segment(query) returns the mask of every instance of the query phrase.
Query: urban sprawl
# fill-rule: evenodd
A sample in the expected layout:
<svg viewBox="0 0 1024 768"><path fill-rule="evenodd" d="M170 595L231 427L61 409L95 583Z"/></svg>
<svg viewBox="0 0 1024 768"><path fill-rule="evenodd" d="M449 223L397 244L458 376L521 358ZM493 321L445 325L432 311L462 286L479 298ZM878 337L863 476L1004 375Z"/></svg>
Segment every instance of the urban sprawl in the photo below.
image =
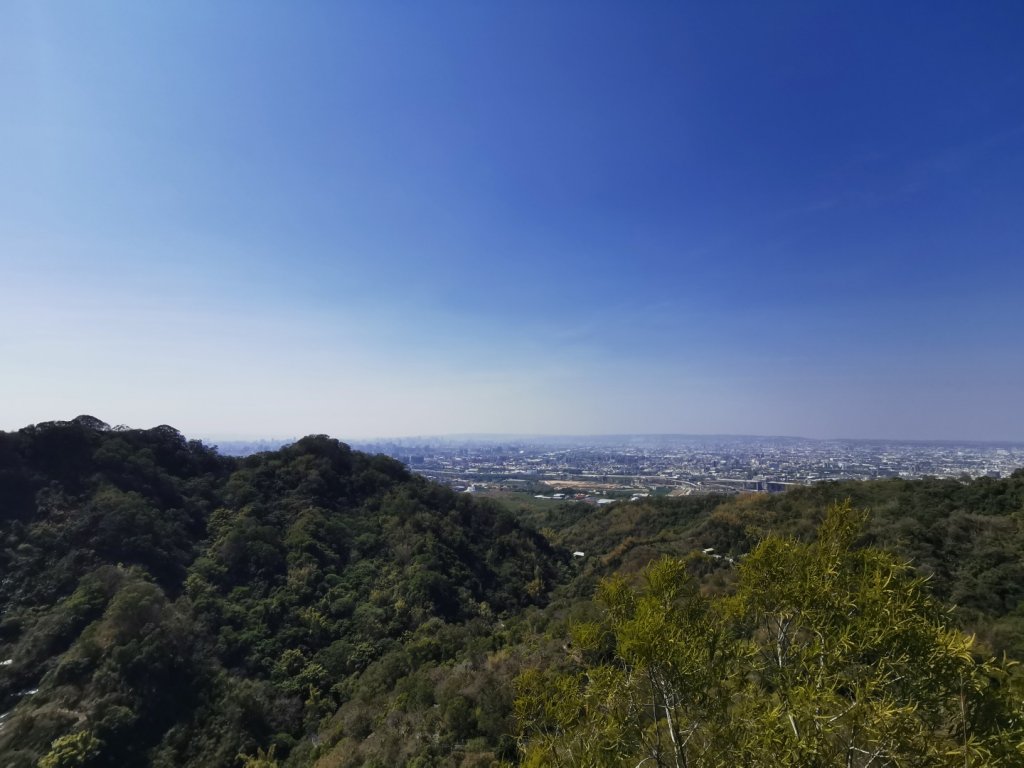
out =
<svg viewBox="0 0 1024 768"><path fill-rule="evenodd" d="M1004 444L915 442L748 437L626 436L602 438L499 438L483 437L386 440L352 444L359 449L393 456L418 473L460 490L500 489L505 490L552 490L551 497L590 497L641 492L680 495L707 493L780 492L793 485L848 479L1004 477L1024 465L1024 444Z"/></svg>

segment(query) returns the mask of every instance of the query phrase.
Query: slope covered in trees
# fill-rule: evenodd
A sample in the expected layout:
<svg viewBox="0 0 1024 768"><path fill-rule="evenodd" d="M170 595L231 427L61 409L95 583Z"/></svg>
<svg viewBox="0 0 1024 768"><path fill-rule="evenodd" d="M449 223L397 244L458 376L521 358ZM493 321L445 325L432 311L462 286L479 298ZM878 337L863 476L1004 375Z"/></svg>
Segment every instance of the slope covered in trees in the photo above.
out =
<svg viewBox="0 0 1024 768"><path fill-rule="evenodd" d="M876 548L852 548L865 518L848 503L832 506L812 544L770 535L742 560L736 591L727 597L703 594L687 560L665 558L644 568L642 589L633 589L623 577L612 577L600 583L601 620L572 625L572 659L567 671L527 671L518 680L517 712L529 766L804 766L999 766L1024 764L1024 696L1008 665L974 658L971 639L948 625L946 613L907 564Z"/></svg>
<svg viewBox="0 0 1024 768"><path fill-rule="evenodd" d="M360 454L327 437L309 437L278 451L240 459L228 459L164 426L149 431L114 429L84 416L72 422L43 424L0 436L0 749L2 766L186 766L238 765L238 756L272 748L279 759L310 765L317 751L309 735L344 704L349 716L332 738L372 736L378 713L354 702L372 702L415 671L425 678L410 695L419 710L437 710L430 670L488 648L501 618L543 600L564 562L542 537L517 523L508 512L410 476L401 465L385 457ZM455 684L434 722L421 716L406 735L415 743L420 729L437 743L415 745L419 754L451 752L453 741L478 736L487 747L510 728L501 718L466 716L482 703Z"/></svg>
<svg viewBox="0 0 1024 768"><path fill-rule="evenodd" d="M733 664L720 680L710 660L673 701L685 719L688 695L796 699L804 672L773 677L750 665L777 613L758 608L752 590L770 565L781 576L822 560L817 531L829 506L846 498L872 515L844 541L850 551L836 563L859 564L859 574L889 574L904 593L858 587L850 574L836 586L806 570L802 605L827 604L833 592L880 613L903 610L923 653L942 629L974 682L993 681L992 719L970 726L985 750L1014 757L992 726L1013 734L1015 710L987 653L1024 657L1024 470L1005 480L828 483L775 496L652 499L597 508L579 504L521 507L452 492L414 476L389 458L364 455L322 435L245 459L225 457L167 427L129 431L83 417L0 434L0 768L95 766L266 768L513 765L524 759L553 765L552 749L604 734L657 746L658 760L674 754L666 719L634 710L641 688L619 685L613 674L643 668L639 630L651 630L650 659L679 670L687 658L658 658L659 632L677 633L697 655L710 629L729 641L718 647ZM869 687L867 645L897 648L870 623L845 626L836 612L793 635L801 643L814 631L860 643L860 656L832 655L831 682L791 711L799 734L815 727L812 712L851 701L849 680ZM753 708L749 720L764 719L765 754L806 745L785 743L787 723ZM965 734L948 720L932 730L910 717L901 722L927 743L944 744ZM661 619L640 609L662 600L655 583L672 592ZM951 708L948 689L911 706ZM978 644L969 647L953 625L979 633ZM591 718L614 708L623 719L603 724ZM562 691L560 711L544 702L551 691ZM715 552L680 564L678 558L709 547ZM725 707L715 728L734 727ZM815 750L842 741L832 733ZM600 678L616 696L601 698Z"/></svg>
<svg viewBox="0 0 1024 768"><path fill-rule="evenodd" d="M871 513L857 541L858 546L873 545L898 555L928 580L929 590L942 602L955 606L957 620L994 650L1024 661L1024 468L1005 479L980 478L970 481L929 479L832 482L797 488L783 494L657 498L593 509L571 504L552 506L547 512L523 511L520 516L547 532L551 541L589 553L575 591L579 597L590 596L599 579L614 572L635 572L662 555L679 556L711 547L720 558L706 564L705 588L727 589L737 574L726 558L740 557L771 533L811 540L829 505L846 500Z"/></svg>

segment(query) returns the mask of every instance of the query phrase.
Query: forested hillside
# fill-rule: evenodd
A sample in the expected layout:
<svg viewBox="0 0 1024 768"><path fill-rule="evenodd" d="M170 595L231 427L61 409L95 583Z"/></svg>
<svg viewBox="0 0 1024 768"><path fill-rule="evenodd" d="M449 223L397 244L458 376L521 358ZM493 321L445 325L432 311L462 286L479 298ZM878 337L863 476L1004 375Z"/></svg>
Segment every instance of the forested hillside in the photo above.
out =
<svg viewBox="0 0 1024 768"><path fill-rule="evenodd" d="M770 768L785 766L988 768L1024 764L1024 690L1011 662L980 657L972 639L949 625L947 612L911 567L883 549L855 546L867 515L846 502L831 506L811 543L777 535L766 536L738 563L736 587L726 594L701 589L703 552L687 558L664 557L644 568L637 588L620 574L602 580L597 593L601 608L595 620L572 623L565 658L544 670L527 670L517 679L517 719L529 767L588 768L647 765L668 768L683 766Z"/></svg>
<svg viewBox="0 0 1024 768"><path fill-rule="evenodd" d="M563 569L564 557L505 511L411 476L394 460L360 454L327 437L309 437L276 452L231 460L165 426L149 430L111 429L85 416L72 422L40 424L0 438L0 766L27 766L230 766L261 748L303 766L313 761L313 733L344 704L330 739L364 740L383 730L378 703L405 679L408 730L390 748L431 758L451 752L455 741L477 738L484 752L509 730L510 701L486 702L479 689L463 692L469 670L492 646L502 618L543 600ZM346 764L360 753L347 747L333 764ZM463 663L462 676L436 668Z"/></svg>
<svg viewBox="0 0 1024 768"><path fill-rule="evenodd" d="M588 577L576 580L579 597L591 595L598 578L617 572L633 573L662 555L681 555L711 547L719 557L708 562L705 588L723 588L736 577L730 561L752 550L759 540L772 533L811 539L830 505L847 500L870 514L857 544L881 547L909 562L919 575L928 577L929 590L945 603L956 606L957 620L995 650L1024 660L1024 468L1003 479L980 478L972 481L927 479L832 482L797 488L782 494L752 494L735 497L703 496L651 499L596 508L570 504L553 506L545 513L523 510L520 517L547 531L553 541L588 553L583 572Z"/></svg>
<svg viewBox="0 0 1024 768"><path fill-rule="evenodd" d="M773 496L655 498L594 508L581 503L519 505L512 499L479 500L424 481L386 457L365 455L320 435L272 452L231 459L166 427L132 431L82 417L0 434L0 768L127 767L324 768L367 766L620 765L616 755L650 755L656 765L675 750L664 716L650 717L640 678L615 676L664 664L675 713L686 718L713 700L717 720L695 720L694 743L715 744L724 765L743 753L751 766L781 750L834 749L848 729L814 744L788 735L815 727L817 711L844 712L855 683L897 698L907 691L885 686L908 678L907 653L927 653L974 684L979 704L968 729L949 720L957 695L923 674L900 710L912 744L949 746L976 733L979 747L1012 756L1019 712L1016 669L987 661L990 655L1024 658L1024 470L1005 480L826 483ZM807 646L826 682L809 688L804 666L788 665L785 680L765 677L765 632L787 604L797 606L807 622L793 640L847 638L845 646ZM758 704L743 723L764 722L763 730L744 730L727 701L771 702L782 690L796 702L792 727ZM853 517L839 549L819 542L826 511L838 503ZM660 656L666 637L686 638L692 657ZM870 726L882 733L886 709L871 698ZM884 615L898 615L914 632L893 636ZM892 651L897 655L881 678L866 674ZM847 606L876 606L854 622ZM916 713L934 705L939 719L925 722ZM979 634L973 647L952 625ZM793 573L805 573L799 585L785 591ZM671 677L691 662L694 677Z"/></svg>

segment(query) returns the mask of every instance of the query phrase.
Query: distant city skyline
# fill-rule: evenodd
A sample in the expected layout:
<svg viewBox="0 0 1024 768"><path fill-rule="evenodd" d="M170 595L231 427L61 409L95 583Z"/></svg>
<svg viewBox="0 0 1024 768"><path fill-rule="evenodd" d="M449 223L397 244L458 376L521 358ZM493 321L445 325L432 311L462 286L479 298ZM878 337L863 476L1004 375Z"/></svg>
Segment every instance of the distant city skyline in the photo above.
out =
<svg viewBox="0 0 1024 768"><path fill-rule="evenodd" d="M0 430L88 414L131 426L172 425L188 435L389 437L445 433L798 435L810 438L1024 441L1024 45L1024 4L1006 1L983 3L549 3L141 4L119 0L80 5L16 0L0 8L0 286Z"/></svg>
<svg viewBox="0 0 1024 768"><path fill-rule="evenodd" d="M547 441L557 444L571 445L594 444L621 444L625 440L649 442L686 440L767 441L787 441L865 443L956 445L1024 446L1024 440L976 440L952 438L940 439L866 437L854 438L838 435L815 437L799 435L767 435L732 433L693 434L689 433L551 434L511 433L444 433L379 436L341 435L328 435L333 438L361 445L392 443L407 444L441 441L457 444L541 443ZM277 446L301 439L307 435L276 436L214 435L190 434L186 436L208 442L269 444Z"/></svg>
<svg viewBox="0 0 1024 768"><path fill-rule="evenodd" d="M789 437L665 436L539 437L506 436L502 439L468 438L415 438L352 443L356 449L389 455L423 476L446 484L458 491L511 490L545 491L541 486L570 489L573 499L600 503L597 496L624 491L634 500L653 492L687 495L707 493L780 492L794 486L830 481L933 477L959 480L966 476L1000 478L1024 469L1024 444L823 439L819 440ZM280 447L275 443L230 442L217 446L222 454L242 456ZM565 498L542 493L540 498Z"/></svg>

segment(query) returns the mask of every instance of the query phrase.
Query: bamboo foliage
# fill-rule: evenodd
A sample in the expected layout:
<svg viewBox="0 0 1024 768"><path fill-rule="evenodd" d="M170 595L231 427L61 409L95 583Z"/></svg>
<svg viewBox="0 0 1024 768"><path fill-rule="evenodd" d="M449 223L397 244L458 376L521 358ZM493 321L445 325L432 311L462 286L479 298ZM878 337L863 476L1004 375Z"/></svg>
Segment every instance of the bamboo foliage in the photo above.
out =
<svg viewBox="0 0 1024 768"><path fill-rule="evenodd" d="M949 625L949 615L907 564L878 549L853 547L867 517L847 502L830 507L813 544L770 535L741 562L736 592L728 597L705 597L690 572L690 560L665 558L648 566L639 589L616 576L602 582L597 594L605 613L601 622L575 625L571 631L572 670L565 672L529 671L519 679L516 706L525 765L532 766L803 766L983 766L1024 765L1024 714L1019 683L1008 663L976 658L972 640Z"/></svg>

